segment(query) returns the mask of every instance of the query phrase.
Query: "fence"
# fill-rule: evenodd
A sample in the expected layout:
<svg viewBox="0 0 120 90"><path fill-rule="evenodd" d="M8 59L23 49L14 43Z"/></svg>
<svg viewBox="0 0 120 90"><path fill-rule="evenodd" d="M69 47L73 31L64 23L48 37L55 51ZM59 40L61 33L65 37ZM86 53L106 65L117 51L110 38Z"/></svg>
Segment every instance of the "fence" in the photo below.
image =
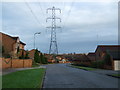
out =
<svg viewBox="0 0 120 90"><path fill-rule="evenodd" d="M14 59L6 58L8 59L4 58L0 58L0 64L3 66L0 68L4 69L9 68L19 68L32 67L32 59Z"/></svg>

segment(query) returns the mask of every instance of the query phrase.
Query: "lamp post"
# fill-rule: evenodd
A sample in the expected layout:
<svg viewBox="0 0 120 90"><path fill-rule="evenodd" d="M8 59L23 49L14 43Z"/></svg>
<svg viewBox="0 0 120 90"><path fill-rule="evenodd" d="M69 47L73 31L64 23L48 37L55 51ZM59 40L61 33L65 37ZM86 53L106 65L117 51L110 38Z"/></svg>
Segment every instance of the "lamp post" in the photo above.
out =
<svg viewBox="0 0 120 90"><path fill-rule="evenodd" d="M38 32L34 33L34 50L35 48L35 35L37 34L41 34L41 32Z"/></svg>

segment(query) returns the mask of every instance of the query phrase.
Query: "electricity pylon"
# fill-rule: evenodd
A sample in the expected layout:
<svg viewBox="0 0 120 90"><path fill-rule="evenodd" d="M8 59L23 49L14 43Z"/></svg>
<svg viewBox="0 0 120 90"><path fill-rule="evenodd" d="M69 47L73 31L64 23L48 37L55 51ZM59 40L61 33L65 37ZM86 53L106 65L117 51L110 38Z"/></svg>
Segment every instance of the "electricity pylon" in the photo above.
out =
<svg viewBox="0 0 120 90"><path fill-rule="evenodd" d="M58 28L62 28L57 26L56 25L56 20L59 19L61 23L61 19L57 17L56 18L56 13L55 13L57 9L61 14L61 10L59 8L55 8L54 5L52 8L48 8L47 10L47 14L49 10L52 11L52 17L48 17L46 20L47 23L48 19L51 19L52 21L52 25L49 27L46 28L51 28L51 39L50 43L49 54L58 54L58 50L56 36L56 29Z"/></svg>

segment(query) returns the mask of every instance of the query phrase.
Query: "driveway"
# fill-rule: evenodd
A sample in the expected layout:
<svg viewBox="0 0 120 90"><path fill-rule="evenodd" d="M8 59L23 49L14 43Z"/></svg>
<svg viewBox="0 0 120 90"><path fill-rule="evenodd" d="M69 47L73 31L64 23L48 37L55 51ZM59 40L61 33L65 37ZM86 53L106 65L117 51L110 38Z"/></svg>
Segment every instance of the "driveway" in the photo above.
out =
<svg viewBox="0 0 120 90"><path fill-rule="evenodd" d="M43 86L43 88L118 88L118 79L113 77L107 76L106 75L92 72L83 70L81 69L74 68L66 66L66 64L50 64L45 67L47 67L46 74Z"/></svg>

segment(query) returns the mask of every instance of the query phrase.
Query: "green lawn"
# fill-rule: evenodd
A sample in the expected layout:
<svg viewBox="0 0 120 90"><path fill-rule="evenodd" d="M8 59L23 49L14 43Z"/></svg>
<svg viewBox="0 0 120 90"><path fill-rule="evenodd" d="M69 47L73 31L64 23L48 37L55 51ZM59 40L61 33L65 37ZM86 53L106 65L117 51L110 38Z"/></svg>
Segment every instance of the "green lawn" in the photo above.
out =
<svg viewBox="0 0 120 90"><path fill-rule="evenodd" d="M40 64L35 62L33 62L32 67L40 67Z"/></svg>
<svg viewBox="0 0 120 90"><path fill-rule="evenodd" d="M112 76L120 77L120 74L112 74Z"/></svg>
<svg viewBox="0 0 120 90"><path fill-rule="evenodd" d="M73 67L86 70L91 71L96 69L94 68L86 67L80 66L70 65Z"/></svg>
<svg viewBox="0 0 120 90"><path fill-rule="evenodd" d="M42 83L45 72L45 69L41 68L42 69L33 69L25 70L14 72L10 74L4 75L2 77L2 88L41 88L42 87Z"/></svg>
<svg viewBox="0 0 120 90"><path fill-rule="evenodd" d="M32 65L32 67L39 67L41 66L37 64L33 64L35 65Z"/></svg>

